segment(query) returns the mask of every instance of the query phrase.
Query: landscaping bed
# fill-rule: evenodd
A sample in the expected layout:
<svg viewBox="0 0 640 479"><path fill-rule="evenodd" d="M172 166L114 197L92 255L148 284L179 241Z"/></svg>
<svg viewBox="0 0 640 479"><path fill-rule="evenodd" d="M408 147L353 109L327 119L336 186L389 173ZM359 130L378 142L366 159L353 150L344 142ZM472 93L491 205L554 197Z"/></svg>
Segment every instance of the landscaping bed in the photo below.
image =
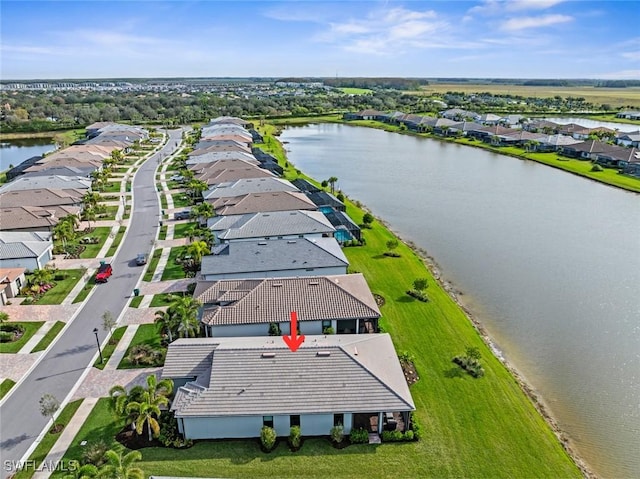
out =
<svg viewBox="0 0 640 479"><path fill-rule="evenodd" d="M14 336L14 340L5 342L0 342L0 353L17 353L39 329L44 323L43 321L27 321L25 322L12 322L4 323L0 329L2 331L10 331Z"/></svg>
<svg viewBox="0 0 640 479"><path fill-rule="evenodd" d="M145 368L157 366L161 366L164 361L164 353L166 353L166 346L162 344L160 335L155 324L144 324L139 326L122 360L118 366L118 369L126 369ZM150 364L141 361L136 364L129 357L135 346L146 345L151 350L158 351L162 355L157 357L155 361ZM142 360L142 354L138 357Z"/></svg>

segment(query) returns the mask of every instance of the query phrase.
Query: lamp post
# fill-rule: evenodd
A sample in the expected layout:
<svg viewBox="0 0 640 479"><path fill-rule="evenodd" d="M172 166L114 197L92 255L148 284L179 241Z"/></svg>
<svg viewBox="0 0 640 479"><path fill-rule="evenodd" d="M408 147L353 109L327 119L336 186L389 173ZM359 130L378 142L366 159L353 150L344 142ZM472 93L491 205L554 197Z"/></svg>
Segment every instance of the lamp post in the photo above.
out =
<svg viewBox="0 0 640 479"><path fill-rule="evenodd" d="M98 328L94 328L94 330L93 331L96 337L96 340L100 357L101 363L105 362L104 361L102 354L102 353L98 336Z"/></svg>

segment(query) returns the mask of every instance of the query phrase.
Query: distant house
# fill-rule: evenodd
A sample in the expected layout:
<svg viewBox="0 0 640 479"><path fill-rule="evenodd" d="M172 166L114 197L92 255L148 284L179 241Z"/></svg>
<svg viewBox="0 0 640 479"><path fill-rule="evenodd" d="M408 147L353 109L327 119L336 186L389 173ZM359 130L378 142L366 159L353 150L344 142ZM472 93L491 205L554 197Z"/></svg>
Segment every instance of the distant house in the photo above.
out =
<svg viewBox="0 0 640 479"><path fill-rule="evenodd" d="M633 120L640 120L640 111L622 111L618 113L617 112L616 117L621 118Z"/></svg>
<svg viewBox="0 0 640 479"><path fill-rule="evenodd" d="M502 122L503 117L491 113L487 113L487 114L480 115L476 120L476 121L485 125L496 125Z"/></svg>
<svg viewBox="0 0 640 479"><path fill-rule="evenodd" d="M298 211L282 211L213 217L208 220L207 226L215 234L217 243L223 243L236 241L284 239L333 237L335 229L325 215L318 211Z"/></svg>
<svg viewBox="0 0 640 479"><path fill-rule="evenodd" d="M622 148L597 140L589 140L588 141L584 141L575 144L562 147L561 152L563 155L579 159L595 161L599 154L605 153L610 151L614 151L618 148Z"/></svg>
<svg viewBox="0 0 640 479"><path fill-rule="evenodd" d="M41 207L62 206L74 206L80 208L83 202L83 196L87 190L67 189L53 189L43 188L32 190L17 190L0 193L0 205L5 208L24 206L37 206Z"/></svg>
<svg viewBox="0 0 640 479"><path fill-rule="evenodd" d="M25 174L12 181L0 186L0 194L8 191L29 190L33 190L46 188L53 189L70 189L89 190L93 181L83 176L74 176L74 177L54 175L38 176L33 176Z"/></svg>
<svg viewBox="0 0 640 479"><path fill-rule="evenodd" d="M341 424L346 435L358 426L375 435L386 429L402 431L410 427L410 412L416 409L389 334L374 334L359 336L308 336L297 352L291 352L280 338L206 338L178 339L169 345L161 377L172 379L177 389L171 406L178 423L178 429L186 439L218 439L259 437L262 426L274 427L277 436L289 436L290 426L299 426L303 437L328 435L332 427Z"/></svg>
<svg viewBox="0 0 640 479"><path fill-rule="evenodd" d="M248 166L241 168L225 168L217 169L210 168L196 175L195 178L206 183L211 186L213 185L235 181L240 179L259 178L271 178L276 176L274 174L266 170L256 166Z"/></svg>
<svg viewBox="0 0 640 479"><path fill-rule="evenodd" d="M480 116L477 112L471 111L466 110L458 108L453 108L440 112L440 116L447 119L459 121L466 120L472 120L477 121Z"/></svg>
<svg viewBox="0 0 640 479"><path fill-rule="evenodd" d="M16 268L0 268L0 304L6 305L9 300L19 295L21 289L26 283L25 274L26 268L22 267Z"/></svg>
<svg viewBox="0 0 640 479"><path fill-rule="evenodd" d="M17 207L1 207L0 214L2 218L0 222L0 231L18 231L29 232L52 231L61 218L70 215L79 215L81 208L74 206L48 206L44 207L34 206L21 206Z"/></svg>
<svg viewBox="0 0 640 479"><path fill-rule="evenodd" d="M361 240L361 228L343 211L332 210L324 212L324 214L331 224L334 226L335 230L334 236L339 243L343 243L350 240Z"/></svg>
<svg viewBox="0 0 640 479"><path fill-rule="evenodd" d="M202 164L211 163L220 160L242 160L254 164L259 164L256 158L252 153L244 151L215 151L189 157L185 162L187 166L199 164L204 163Z"/></svg>
<svg viewBox="0 0 640 479"><path fill-rule="evenodd" d="M218 337L265 336L269 334L270 324L275 323L283 334L289 334L290 311L297 311L300 333L305 334L321 334L329 327L338 334L359 334L377 332L380 311L364 277L360 273L344 275L256 279L244 279L212 281L198 281L193 297L203 304L199 317L207 336Z"/></svg>
<svg viewBox="0 0 640 479"><path fill-rule="evenodd" d="M346 274L349 263L336 240L332 238L301 238L292 240L251 241L226 243L214 247L211 255L202 257L201 275L203 279L207 281L226 279L291 277Z"/></svg>
<svg viewBox="0 0 640 479"><path fill-rule="evenodd" d="M279 178L254 178L252 179L241 179L231 182L218 184L209 190L203 192L203 196L204 200L213 200L217 198L240 196L251 193L261 193L285 191L299 191L290 182Z"/></svg>
<svg viewBox="0 0 640 479"><path fill-rule="evenodd" d="M623 146L632 147L640 147L640 129L639 131L629 132L620 132L616 138L616 143Z"/></svg>
<svg viewBox="0 0 640 479"><path fill-rule="evenodd" d="M383 112L371 109L366 109L361 111L356 112L352 112L343 114L343 119L348 120L374 120L381 121L386 114Z"/></svg>
<svg viewBox="0 0 640 479"><path fill-rule="evenodd" d="M29 271L45 268L43 267L53 259L53 251L52 234L46 231L30 232L16 232L0 231L0 268L24 268Z"/></svg>
<svg viewBox="0 0 640 479"><path fill-rule="evenodd" d="M267 193L250 193L236 197L225 197L216 199L210 202L218 216L237 215L251 213L302 210L317 210L318 208L303 192L269 192Z"/></svg>
<svg viewBox="0 0 640 479"><path fill-rule="evenodd" d="M583 142L580 140L576 140L574 137L558 134L554 135L546 135L542 139L536 140L538 144L535 148L538 151L542 152L561 151L565 146L569 146L577 144Z"/></svg>
<svg viewBox="0 0 640 479"><path fill-rule="evenodd" d="M296 179L291 181L292 184L306 194L309 199L318 207L319 211L326 213L333 210L340 211L346 211L346 206L333 195L321 189L304 179Z"/></svg>
<svg viewBox="0 0 640 479"><path fill-rule="evenodd" d="M523 128L529 131L535 132L539 132L549 134L557 134L563 125L561 125L547 120L535 119L530 121L529 121L523 125Z"/></svg>

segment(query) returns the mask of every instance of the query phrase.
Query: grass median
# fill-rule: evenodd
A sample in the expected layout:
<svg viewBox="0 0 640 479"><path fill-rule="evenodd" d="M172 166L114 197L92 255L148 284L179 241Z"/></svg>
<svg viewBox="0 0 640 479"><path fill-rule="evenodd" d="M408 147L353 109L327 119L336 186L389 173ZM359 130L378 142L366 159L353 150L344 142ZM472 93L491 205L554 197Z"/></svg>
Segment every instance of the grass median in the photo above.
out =
<svg viewBox="0 0 640 479"><path fill-rule="evenodd" d="M66 323L60 321L56 321L52 328L48 331L38 344L31 350L31 353L42 351L46 349L64 327Z"/></svg>

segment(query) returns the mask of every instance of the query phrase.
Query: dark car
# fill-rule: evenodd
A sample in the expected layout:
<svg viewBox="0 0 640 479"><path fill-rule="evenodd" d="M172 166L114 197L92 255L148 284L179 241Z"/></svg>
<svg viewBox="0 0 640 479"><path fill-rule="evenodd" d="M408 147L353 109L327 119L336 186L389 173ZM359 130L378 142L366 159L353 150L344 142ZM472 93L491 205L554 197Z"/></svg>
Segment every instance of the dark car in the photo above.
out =
<svg viewBox="0 0 640 479"><path fill-rule="evenodd" d="M147 255L144 253L139 253L136 258L136 265L143 265L147 263Z"/></svg>
<svg viewBox="0 0 640 479"><path fill-rule="evenodd" d="M176 220L180 220L189 219L191 215L191 212L188 210L183 210L185 211L181 211L174 213L174 219Z"/></svg>

